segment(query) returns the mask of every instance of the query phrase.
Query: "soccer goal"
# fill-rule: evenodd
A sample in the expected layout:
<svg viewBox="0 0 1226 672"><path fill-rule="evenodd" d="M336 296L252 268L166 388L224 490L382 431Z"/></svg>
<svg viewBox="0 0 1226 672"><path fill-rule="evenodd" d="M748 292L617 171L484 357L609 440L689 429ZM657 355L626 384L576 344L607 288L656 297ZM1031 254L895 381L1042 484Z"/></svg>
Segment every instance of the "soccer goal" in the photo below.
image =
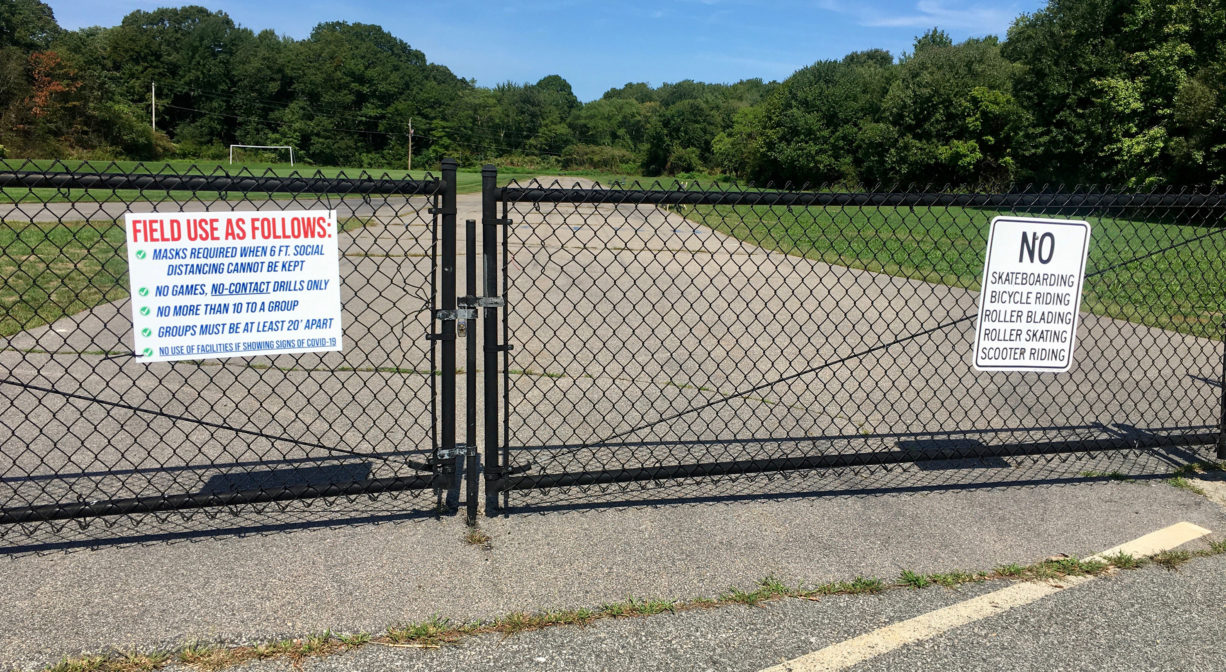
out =
<svg viewBox="0 0 1226 672"><path fill-rule="evenodd" d="M268 146L240 144L233 144L229 146L229 162L232 166L234 162L235 149L277 150L289 150L289 155L290 165L294 166L294 150L292 146Z"/></svg>

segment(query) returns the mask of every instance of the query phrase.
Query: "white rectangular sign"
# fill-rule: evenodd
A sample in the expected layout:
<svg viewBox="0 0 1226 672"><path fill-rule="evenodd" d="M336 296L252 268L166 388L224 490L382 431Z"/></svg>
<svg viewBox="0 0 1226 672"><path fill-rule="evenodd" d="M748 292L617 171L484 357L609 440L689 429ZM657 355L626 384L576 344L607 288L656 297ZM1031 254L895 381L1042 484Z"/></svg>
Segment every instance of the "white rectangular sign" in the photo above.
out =
<svg viewBox="0 0 1226 672"><path fill-rule="evenodd" d="M129 213L125 217L136 361L147 362L342 350L342 341L336 211L321 211Z"/></svg>
<svg viewBox="0 0 1226 672"><path fill-rule="evenodd" d="M1079 220L1057 220L998 216L991 221L981 289L973 355L973 368L983 371L1067 372L1072 363L1090 235L1090 224Z"/></svg>

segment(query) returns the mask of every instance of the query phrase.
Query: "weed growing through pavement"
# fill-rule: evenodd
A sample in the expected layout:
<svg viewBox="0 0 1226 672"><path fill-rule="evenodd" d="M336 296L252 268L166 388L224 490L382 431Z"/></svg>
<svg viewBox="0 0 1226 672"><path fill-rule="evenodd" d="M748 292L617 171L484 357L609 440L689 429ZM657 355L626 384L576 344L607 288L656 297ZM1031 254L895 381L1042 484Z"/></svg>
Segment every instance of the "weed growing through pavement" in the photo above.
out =
<svg viewBox="0 0 1226 672"><path fill-rule="evenodd" d="M1190 481L1190 480L1183 476L1175 476L1167 480L1168 483L1174 487L1194 493L1202 496L1206 494L1204 490Z"/></svg>
<svg viewBox="0 0 1226 672"><path fill-rule="evenodd" d="M1213 472L1226 471L1226 462L1216 461L1209 462L1195 462L1183 465L1174 470L1171 477L1167 479L1167 483L1175 487L1203 496L1207 494L1204 489L1187 478Z"/></svg>
<svg viewBox="0 0 1226 672"><path fill-rule="evenodd" d="M1151 559L1154 563L1171 570L1175 569L1187 562L1193 557L1191 552L1179 550L1166 550L1152 556Z"/></svg>
<svg viewBox="0 0 1226 672"><path fill-rule="evenodd" d="M284 660L297 668L307 658L329 655L371 644L429 649L455 644L466 638L483 634L511 635L556 626L585 626L600 620L641 617L740 604L754 606L788 597L818 600L828 596L877 594L894 589L917 589L938 585L952 587L965 584L1004 580L1036 581L1055 580L1065 577L1097 575L1114 570L1132 570L1152 563L1174 570L1192 559L1226 554L1226 539L1209 542L1208 548L1194 551L1170 550L1139 558L1121 552L1095 561L1062 556L1025 566L1014 564L1002 565L990 572L955 571L927 574L904 570L894 583L871 577L858 577L850 581L831 582L811 587L791 587L769 575L752 590L733 588L717 597L700 597L683 601L629 598L595 608L513 613L488 621L455 623L436 615L424 621L388 628L382 635L321 633L306 638L275 641L254 646L228 647L193 642L176 652L135 653L76 657L45 668L43 672L152 672L174 662L204 671L220 670L256 660Z"/></svg>
<svg viewBox="0 0 1226 672"><path fill-rule="evenodd" d="M915 573L909 570L902 570L898 584L918 589L927 587L932 584L924 575Z"/></svg>
<svg viewBox="0 0 1226 672"><path fill-rule="evenodd" d="M999 566L996 570L997 574L1003 577L1013 578L1021 576L1024 572L1025 568L1012 562L1011 564Z"/></svg>
<svg viewBox="0 0 1226 672"><path fill-rule="evenodd" d="M387 629L385 636L388 643L399 644L406 644L410 643L427 646L437 646L455 641L464 634L463 628L452 626L449 620L435 614L425 621Z"/></svg>
<svg viewBox="0 0 1226 672"><path fill-rule="evenodd" d="M1226 462L1212 461L1208 462L1193 462L1188 464L1182 465L1171 474L1174 476L1193 476L1218 471L1226 471Z"/></svg>
<svg viewBox="0 0 1226 672"><path fill-rule="evenodd" d="M489 551L492 548L490 535L483 530L476 526L471 526L468 529L464 538L465 543L470 545L479 546Z"/></svg>
<svg viewBox="0 0 1226 672"><path fill-rule="evenodd" d="M1144 559L1139 559L1122 551L1119 553L1105 557L1106 562L1115 567L1121 569L1136 569L1144 563ZM1226 547L1225 547L1216 553L1226 552Z"/></svg>

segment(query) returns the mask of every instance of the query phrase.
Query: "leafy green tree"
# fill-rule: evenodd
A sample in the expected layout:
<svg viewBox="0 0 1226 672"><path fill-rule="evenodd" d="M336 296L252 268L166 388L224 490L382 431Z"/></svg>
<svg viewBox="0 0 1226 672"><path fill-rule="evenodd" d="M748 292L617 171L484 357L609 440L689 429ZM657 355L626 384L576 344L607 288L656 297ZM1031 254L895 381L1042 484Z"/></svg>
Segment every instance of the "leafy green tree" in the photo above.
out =
<svg viewBox="0 0 1226 672"><path fill-rule="evenodd" d="M631 151L638 151L645 139L648 117L647 107L632 98L618 98L602 98L588 103L573 111L568 122L577 140L585 144L618 147Z"/></svg>
<svg viewBox="0 0 1226 672"><path fill-rule="evenodd" d="M617 88L611 89L605 92L602 97L603 100L616 99L630 99L640 103L658 102L658 96L656 90L646 83L642 82L632 82Z"/></svg>
<svg viewBox="0 0 1226 672"><path fill-rule="evenodd" d="M159 88L159 119L175 140L205 145L232 137L235 120L228 98L233 86L232 67L238 42L250 37L250 31L239 28L224 12L214 12L199 6L186 6L179 8L161 8L151 12L136 11L125 16L120 25L108 31L105 40L109 70L117 73L123 97L130 101L148 101L151 83L156 82Z"/></svg>
<svg viewBox="0 0 1226 672"><path fill-rule="evenodd" d="M885 151L888 174L871 177L924 182L933 181L977 184L987 181L1006 181L1013 175L1016 165L1015 146L1029 119L1013 97L1011 86L1017 69L1002 56L996 38L970 39L956 46L941 31L932 31L916 39L915 52L901 59L896 77L883 101L882 119L894 129L892 150L878 144L891 135L877 129L864 140Z"/></svg>
<svg viewBox="0 0 1226 672"><path fill-rule="evenodd" d="M362 23L331 22L318 25L307 39L290 45L285 56L291 103L281 116L285 133L315 161L337 165L368 165L395 156L403 156L410 116L423 131L422 150L428 150L430 122L443 114L447 104L469 86L445 68L428 63L424 54L379 27Z"/></svg>
<svg viewBox="0 0 1226 672"><path fill-rule="evenodd" d="M550 75L533 84L524 85L508 82L496 87L495 92L501 112L501 118L498 125L500 143L509 150L559 155L563 149L574 141L573 133L567 125L567 120L580 105L568 82L559 76Z"/></svg>
<svg viewBox="0 0 1226 672"><path fill-rule="evenodd" d="M1172 134L1166 148L1172 162L1170 181L1185 184L1212 183L1220 186L1226 183L1226 62L1208 64L1193 77L1182 83L1175 97Z"/></svg>
<svg viewBox="0 0 1226 672"><path fill-rule="evenodd" d="M229 113L234 116L233 141L246 144L287 144L280 125L275 119L290 101L290 79L287 67L288 54L293 41L277 36L272 30L265 30L255 35L243 34L236 42L232 70L232 90L229 97Z"/></svg>
<svg viewBox="0 0 1226 672"><path fill-rule="evenodd" d="M51 8L38 0L4 0L0 5L0 48L13 47L26 52L48 49L51 43L62 31L55 19Z"/></svg>
<svg viewBox="0 0 1226 672"><path fill-rule="evenodd" d="M747 173L755 181L796 184L859 179L854 150L861 123L880 118L881 104L897 75L886 52L873 52L866 54L853 54L841 61L820 61L796 72L764 101L762 113L742 116L738 138L752 138L757 151L749 150L747 156L755 157L755 163ZM759 120L764 124L760 134L756 135L743 124Z"/></svg>
<svg viewBox="0 0 1226 672"><path fill-rule="evenodd" d="M608 91L601 100L587 105L600 107L617 104L624 110L633 110L630 104L638 104L637 114L633 114L633 143L640 153L643 171L649 175L719 168L720 162L728 158L733 121L739 111L761 101L775 86L752 78L731 85L702 83L689 80L665 84L655 90L644 84L631 84ZM714 142L722 134L720 159L715 157ZM575 116L576 121L585 118L582 113Z"/></svg>
<svg viewBox="0 0 1226 672"><path fill-rule="evenodd" d="M1025 163L1031 173L1068 181L1109 182L1130 186L1144 186L1166 181L1222 182L1226 177L1213 161L1215 137L1221 138L1222 115L1205 106L1215 96L1212 92L1226 57L1221 46L1226 37L1226 4L1221 0L1051 0L1043 10L1019 17L1010 30L1003 54L1023 66L1015 85L1019 101L1036 119L1028 142L1035 150Z"/></svg>
<svg viewBox="0 0 1226 672"><path fill-rule="evenodd" d="M722 172L742 177L759 177L767 174L768 170L764 164L767 148L764 142L764 129L766 125L765 108L761 105L752 105L741 108L735 115L731 128L718 134L712 141L712 166Z"/></svg>

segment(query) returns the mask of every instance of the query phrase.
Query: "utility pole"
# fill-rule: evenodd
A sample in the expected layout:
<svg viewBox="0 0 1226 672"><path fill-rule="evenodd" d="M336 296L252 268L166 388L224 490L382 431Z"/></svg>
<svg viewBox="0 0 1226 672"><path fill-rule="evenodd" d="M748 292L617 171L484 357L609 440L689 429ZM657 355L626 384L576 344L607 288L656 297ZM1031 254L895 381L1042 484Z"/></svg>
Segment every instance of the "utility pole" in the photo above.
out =
<svg viewBox="0 0 1226 672"><path fill-rule="evenodd" d="M412 124L412 120L410 117L408 127L408 154L407 167L410 172L412 168L412 144L414 132Z"/></svg>
<svg viewBox="0 0 1226 672"><path fill-rule="evenodd" d="M156 82L151 82L151 128L153 133L156 134Z"/></svg>

